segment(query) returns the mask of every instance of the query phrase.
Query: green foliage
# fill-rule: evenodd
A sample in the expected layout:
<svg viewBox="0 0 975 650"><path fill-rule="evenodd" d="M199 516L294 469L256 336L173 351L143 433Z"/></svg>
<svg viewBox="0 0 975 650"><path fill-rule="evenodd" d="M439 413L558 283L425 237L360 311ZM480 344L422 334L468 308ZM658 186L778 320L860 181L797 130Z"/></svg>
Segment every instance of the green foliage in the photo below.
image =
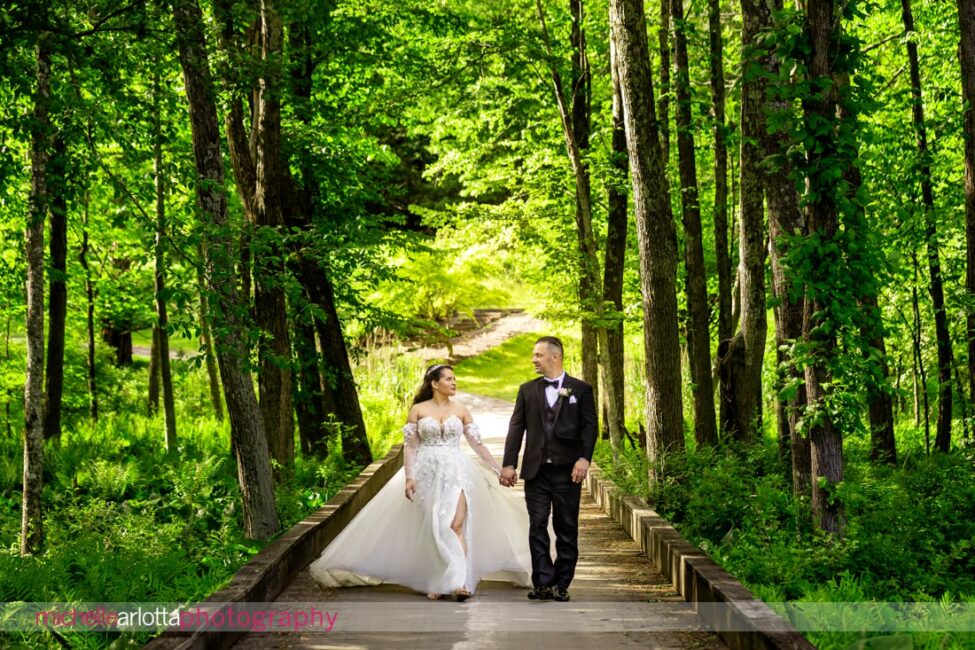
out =
<svg viewBox="0 0 975 650"><path fill-rule="evenodd" d="M23 558L19 557L21 458L20 439L0 435L0 601L95 602L192 601L202 599L217 589L260 549L262 544L243 538L241 497L229 441L229 424L211 418L205 370L177 361L173 365L178 401L179 448L170 455L162 450L163 426L161 418L143 416L147 371L144 361L131 368L116 368L106 361L99 367L103 402L113 404L114 412L105 412L96 424L89 423L85 413L68 413L61 444L46 447L43 505L46 545L42 556ZM324 461L298 456L292 473L276 489L279 517L284 530L321 506L360 471L343 461L338 444ZM114 639L145 643L149 634L129 635L68 634L67 638L78 647L104 647ZM359 380L364 386L379 386L379 363L360 369ZM17 642L27 647L47 647L54 641L35 635L20 635ZM389 406L376 402L374 416Z"/></svg>
<svg viewBox="0 0 975 650"><path fill-rule="evenodd" d="M848 525L844 539L827 538L811 526L808 497L792 496L790 470L778 460L776 447L770 439L758 447L697 450L667 457L667 480L648 491L644 452L624 447L615 466L605 440L597 446L596 460L623 490L651 499L657 511L760 597L769 602L843 602L970 601L975 593L975 478L972 453L923 455L916 434L901 466L894 468L869 463L865 445L854 440L839 495L846 506ZM918 647L960 647L966 636L916 632L908 637ZM818 632L809 635L817 647L844 648L861 638L854 633Z"/></svg>
<svg viewBox="0 0 975 650"><path fill-rule="evenodd" d="M456 368L459 388L464 391L513 401L516 395L520 384L535 377L530 363L533 348L536 340L543 333L529 333L516 336L481 355L462 361Z"/></svg>

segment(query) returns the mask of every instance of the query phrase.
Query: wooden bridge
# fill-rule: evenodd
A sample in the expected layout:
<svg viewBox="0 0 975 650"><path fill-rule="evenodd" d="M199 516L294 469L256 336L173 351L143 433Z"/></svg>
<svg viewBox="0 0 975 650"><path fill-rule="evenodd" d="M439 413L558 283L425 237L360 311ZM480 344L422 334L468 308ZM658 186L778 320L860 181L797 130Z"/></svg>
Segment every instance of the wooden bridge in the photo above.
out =
<svg viewBox="0 0 975 650"><path fill-rule="evenodd" d="M297 610L311 606L336 617L293 631L169 630L145 647L154 650L182 648L237 648L243 650L302 647L309 648L556 648L562 650L628 647L655 648L813 648L801 635L636 498L621 494L594 465L585 484L580 519L580 557L569 603L527 601L526 589L499 582L481 582L475 597L465 603L426 600L423 595L393 584L327 590L312 580L306 567L403 464L399 445L384 458L367 467L360 476L319 510L271 544L236 574L228 586L200 605L259 603ZM486 444L499 456L512 404L498 400L470 395L459 395L480 425Z"/></svg>

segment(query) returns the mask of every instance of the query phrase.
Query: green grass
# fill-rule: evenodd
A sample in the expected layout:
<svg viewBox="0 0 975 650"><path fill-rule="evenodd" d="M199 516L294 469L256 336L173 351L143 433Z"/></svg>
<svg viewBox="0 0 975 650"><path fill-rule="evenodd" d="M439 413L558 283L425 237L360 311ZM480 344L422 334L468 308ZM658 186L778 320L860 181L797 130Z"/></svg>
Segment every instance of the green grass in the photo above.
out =
<svg viewBox="0 0 975 650"><path fill-rule="evenodd" d="M456 370L459 389L471 393L514 401L519 384L536 377L531 362L532 350L539 333L526 333L514 337L483 354L463 361L457 365Z"/></svg>
<svg viewBox="0 0 975 650"><path fill-rule="evenodd" d="M169 340L169 345L171 352L179 352L181 357L187 357L196 354L200 349L199 341L187 338L177 335L170 335ZM132 332L132 341L134 346L139 346L151 349L152 345L152 328Z"/></svg>

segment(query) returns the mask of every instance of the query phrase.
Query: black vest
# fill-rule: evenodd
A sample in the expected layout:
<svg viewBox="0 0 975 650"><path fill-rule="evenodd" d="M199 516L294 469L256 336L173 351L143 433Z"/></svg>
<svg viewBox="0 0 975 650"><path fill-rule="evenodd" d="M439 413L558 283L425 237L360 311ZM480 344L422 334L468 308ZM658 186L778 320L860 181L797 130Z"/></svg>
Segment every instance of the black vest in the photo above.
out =
<svg viewBox="0 0 975 650"><path fill-rule="evenodd" d="M580 456L580 451L575 444L568 446L554 435L559 403L562 397L557 398L554 406L549 406L543 390L542 400L544 405L543 418L545 441L542 451L542 460L544 465L549 459L553 465L560 465L574 463Z"/></svg>

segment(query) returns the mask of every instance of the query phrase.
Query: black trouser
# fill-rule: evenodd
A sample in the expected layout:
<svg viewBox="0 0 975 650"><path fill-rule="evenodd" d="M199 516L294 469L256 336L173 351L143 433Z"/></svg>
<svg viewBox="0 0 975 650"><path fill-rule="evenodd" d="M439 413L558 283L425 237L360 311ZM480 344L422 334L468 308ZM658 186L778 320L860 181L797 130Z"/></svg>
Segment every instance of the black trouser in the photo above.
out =
<svg viewBox="0 0 975 650"><path fill-rule="evenodd" d="M571 476L573 464L562 465L542 464L534 478L525 482L526 503L530 520L529 543L532 561L532 582L535 587L547 586L567 588L572 581L578 557L578 521L581 493L581 483L572 483ZM556 539L556 558L554 565L550 553L550 539L548 531L548 524L550 512Z"/></svg>

